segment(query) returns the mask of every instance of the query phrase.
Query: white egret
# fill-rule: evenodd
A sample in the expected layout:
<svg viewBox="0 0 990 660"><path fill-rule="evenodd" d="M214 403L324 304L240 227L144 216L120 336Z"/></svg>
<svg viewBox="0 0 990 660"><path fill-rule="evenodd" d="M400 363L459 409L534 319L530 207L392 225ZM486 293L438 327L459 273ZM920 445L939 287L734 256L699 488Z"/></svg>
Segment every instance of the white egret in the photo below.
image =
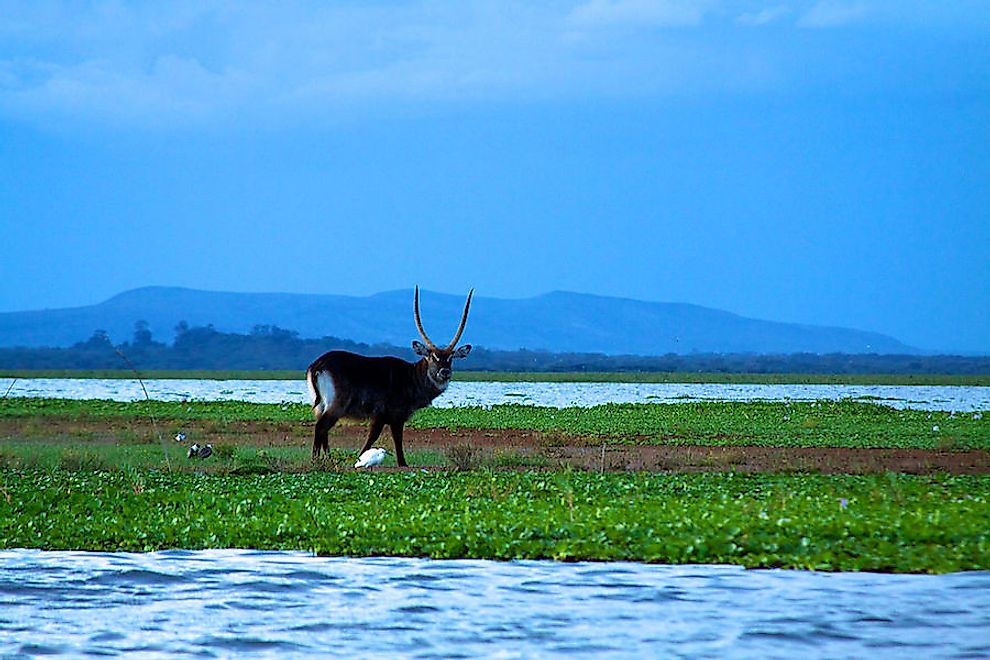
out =
<svg viewBox="0 0 990 660"><path fill-rule="evenodd" d="M379 448L372 448L361 454L358 460L355 464L355 468L372 467L382 463L387 453L385 449Z"/></svg>

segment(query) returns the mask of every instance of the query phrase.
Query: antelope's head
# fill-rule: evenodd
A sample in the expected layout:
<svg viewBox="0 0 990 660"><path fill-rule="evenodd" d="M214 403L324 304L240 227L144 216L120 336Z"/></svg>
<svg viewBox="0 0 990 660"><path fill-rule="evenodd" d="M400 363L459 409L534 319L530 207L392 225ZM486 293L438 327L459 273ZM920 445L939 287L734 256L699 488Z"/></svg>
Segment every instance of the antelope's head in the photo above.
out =
<svg viewBox="0 0 990 660"><path fill-rule="evenodd" d="M458 329L453 339L447 346L442 348L435 345L428 337L423 327L420 315L418 285L415 290L414 313L417 329L423 342L413 341L412 346L416 354L425 358L427 366L427 375L430 381L441 391L446 389L452 374L452 359L467 357L473 347L468 343L459 348L455 348L464 330L474 289L469 292Z"/></svg>

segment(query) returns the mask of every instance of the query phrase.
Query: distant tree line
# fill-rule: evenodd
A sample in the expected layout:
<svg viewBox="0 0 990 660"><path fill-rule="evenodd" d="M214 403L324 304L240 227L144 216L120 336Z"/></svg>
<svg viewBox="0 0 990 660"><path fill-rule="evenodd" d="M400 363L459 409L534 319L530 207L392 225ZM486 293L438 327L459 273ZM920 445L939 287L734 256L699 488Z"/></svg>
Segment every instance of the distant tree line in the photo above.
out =
<svg viewBox="0 0 990 660"><path fill-rule="evenodd" d="M415 357L411 349L387 344L366 344L330 336L314 339L300 338L297 332L267 325L256 325L249 334L219 332L211 325L190 328L184 321L175 327L175 340L171 345L155 341L146 322L138 321L131 341L114 346L105 331L98 330L89 338L69 347L0 348L0 369L125 369L122 354L138 369L304 370L313 359L328 350L341 349L368 355L393 355L410 361ZM649 372L852 374L935 374L990 375L990 356L839 354L668 354L659 356L611 355L596 353L558 353L522 349L513 351L495 350L476 347L468 358L457 364L458 369L480 371L610 372L644 371Z"/></svg>

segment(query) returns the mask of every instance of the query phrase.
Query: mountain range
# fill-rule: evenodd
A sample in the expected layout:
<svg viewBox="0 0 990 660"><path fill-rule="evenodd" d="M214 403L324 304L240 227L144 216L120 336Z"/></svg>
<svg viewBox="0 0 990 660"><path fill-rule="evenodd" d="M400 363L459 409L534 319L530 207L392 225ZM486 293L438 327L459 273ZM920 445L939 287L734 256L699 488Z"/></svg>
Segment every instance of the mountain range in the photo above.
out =
<svg viewBox="0 0 990 660"><path fill-rule="evenodd" d="M554 292L525 299L501 299L475 295L463 341L498 350L532 349L559 352L593 352L614 355L650 355L702 353L916 353L920 351L886 335L854 329L786 323L748 318L724 311L684 303L660 303L566 292ZM390 291L365 297L308 294L215 292L175 287L146 287L127 291L95 305L60 309L0 313L0 347L68 346L88 338L97 330L104 330L116 344L131 339L137 322L145 321L156 340L170 343L180 321L192 327L210 325L222 332L250 333L259 324L297 331L302 338L331 336L372 344L383 343L404 346L417 337L413 316L413 290ZM433 342L445 345L455 332L465 300L462 296L421 291L421 311L424 325Z"/></svg>

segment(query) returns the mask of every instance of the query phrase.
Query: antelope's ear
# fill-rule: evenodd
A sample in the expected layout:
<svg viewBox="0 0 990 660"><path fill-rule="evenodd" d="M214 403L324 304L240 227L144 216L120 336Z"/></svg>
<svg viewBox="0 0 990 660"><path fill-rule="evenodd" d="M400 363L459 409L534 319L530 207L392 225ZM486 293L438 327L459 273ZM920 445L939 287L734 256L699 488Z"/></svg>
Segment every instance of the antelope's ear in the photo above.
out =
<svg viewBox="0 0 990 660"><path fill-rule="evenodd" d="M453 358L464 358L468 356L472 349L472 346L469 344L465 344L459 348L454 351L451 356Z"/></svg>
<svg viewBox="0 0 990 660"><path fill-rule="evenodd" d="M428 348L422 343L420 341L414 340L412 343L412 347L415 353L420 356L427 357L430 352Z"/></svg>

